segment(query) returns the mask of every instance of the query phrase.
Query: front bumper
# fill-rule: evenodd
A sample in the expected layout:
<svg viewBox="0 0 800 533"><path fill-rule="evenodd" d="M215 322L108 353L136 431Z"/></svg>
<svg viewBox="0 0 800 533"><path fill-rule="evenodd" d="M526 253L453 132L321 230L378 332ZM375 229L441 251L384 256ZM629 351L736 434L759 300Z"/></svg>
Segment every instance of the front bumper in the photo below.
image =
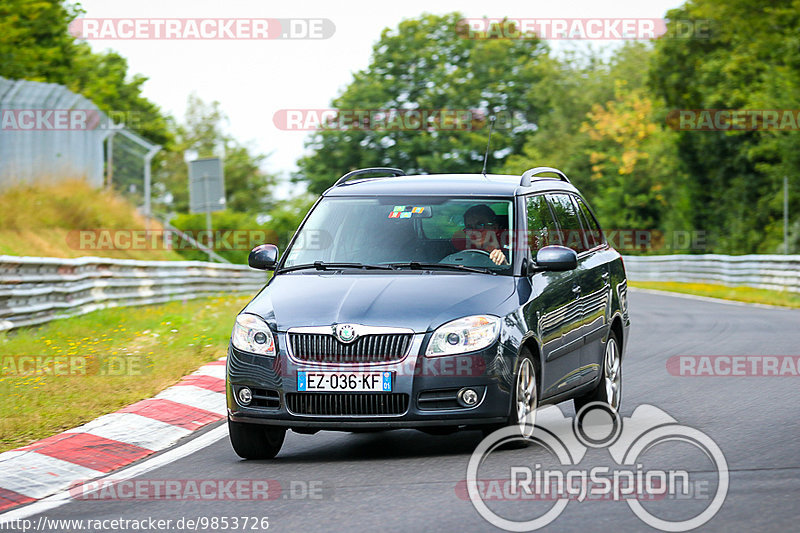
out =
<svg viewBox="0 0 800 533"><path fill-rule="evenodd" d="M510 392L513 381L513 366L516 354L512 348L498 342L484 350L459 355L428 358L421 354L430 334L415 334L408 355L398 362L363 365L336 365L300 362L290 357L286 350L287 342L286 333L277 333L278 354L275 358L243 353L229 345L226 369L226 389L228 416L233 421L263 424L291 428L344 430L353 429L385 429L469 426L479 426L506 422L511 402ZM297 371L302 370L328 370L345 371L350 369L357 371L389 371L394 373L393 394L408 395L407 407L402 412L381 415L371 414L344 415L336 414L303 414L291 411L287 395L297 393ZM431 395L446 395L465 387L470 387L480 391L480 400L475 406L465 407L446 402L430 402ZM242 385L268 394L273 399L268 406L241 406L235 394ZM307 394L324 395L329 393L317 392ZM385 393L361 393L381 395Z"/></svg>

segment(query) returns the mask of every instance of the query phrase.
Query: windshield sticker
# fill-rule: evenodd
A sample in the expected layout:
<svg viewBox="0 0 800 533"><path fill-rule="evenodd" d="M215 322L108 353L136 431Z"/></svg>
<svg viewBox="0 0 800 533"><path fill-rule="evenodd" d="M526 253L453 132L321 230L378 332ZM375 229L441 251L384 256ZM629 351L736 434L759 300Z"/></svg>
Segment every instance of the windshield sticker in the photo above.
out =
<svg viewBox="0 0 800 533"><path fill-rule="evenodd" d="M395 218L429 218L432 216L429 208L422 206L394 206L393 210L389 214L388 218L392 219Z"/></svg>

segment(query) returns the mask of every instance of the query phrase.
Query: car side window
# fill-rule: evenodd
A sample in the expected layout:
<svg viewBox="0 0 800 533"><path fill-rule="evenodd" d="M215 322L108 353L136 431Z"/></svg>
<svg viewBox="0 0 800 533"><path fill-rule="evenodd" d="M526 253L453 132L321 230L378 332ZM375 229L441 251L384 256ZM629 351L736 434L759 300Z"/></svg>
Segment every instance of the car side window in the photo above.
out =
<svg viewBox="0 0 800 533"><path fill-rule="evenodd" d="M537 251L543 247L553 244L560 244L558 229L549 206L543 195L537 195L528 197L526 206L527 216L527 240L532 256L535 256Z"/></svg>
<svg viewBox="0 0 800 533"><path fill-rule="evenodd" d="M602 232L597 221L592 214L585 203L581 198L576 196L574 199L577 203L580 209L582 216L582 220L585 224L586 236L590 249L604 244L605 240Z"/></svg>
<svg viewBox="0 0 800 533"><path fill-rule="evenodd" d="M578 209L576 205L568 194L559 193L547 194L547 199L556 217L560 230L563 245L573 249L577 253L581 253L588 250L583 234L583 230L579 218Z"/></svg>

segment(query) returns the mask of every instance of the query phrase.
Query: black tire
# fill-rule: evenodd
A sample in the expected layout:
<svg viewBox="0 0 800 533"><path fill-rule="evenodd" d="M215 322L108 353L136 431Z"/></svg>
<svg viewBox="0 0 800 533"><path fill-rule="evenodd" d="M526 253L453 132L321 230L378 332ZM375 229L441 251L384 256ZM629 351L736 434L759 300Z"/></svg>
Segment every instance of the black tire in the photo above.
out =
<svg viewBox="0 0 800 533"><path fill-rule="evenodd" d="M622 392L622 374L621 345L617 336L612 330L605 346L600 379L594 390L582 396L573 399L574 406L576 413L587 404L594 402L601 402L612 407L614 410L618 411L621 404ZM607 361L609 346L613 342L616 349L617 371L615 376L618 383L615 402L609 402L609 394L607 384Z"/></svg>
<svg viewBox="0 0 800 533"><path fill-rule="evenodd" d="M503 427L512 426L520 428L519 436L523 438L515 442L508 447L524 447L531 438L531 435L525 435L522 430L517 409L519 388L518 385L523 367L526 367L533 381L534 409L538 408L538 385L536 373L536 366L532 354L527 348L523 348L521 352L518 367L515 375L511 401L510 412L507 420L504 424L488 426L482 429L485 436Z"/></svg>
<svg viewBox="0 0 800 533"><path fill-rule="evenodd" d="M255 460L262 459L272 459L279 453L285 438L286 428L273 428L268 426L235 422L228 419L229 436L231 444L236 454L242 458Z"/></svg>

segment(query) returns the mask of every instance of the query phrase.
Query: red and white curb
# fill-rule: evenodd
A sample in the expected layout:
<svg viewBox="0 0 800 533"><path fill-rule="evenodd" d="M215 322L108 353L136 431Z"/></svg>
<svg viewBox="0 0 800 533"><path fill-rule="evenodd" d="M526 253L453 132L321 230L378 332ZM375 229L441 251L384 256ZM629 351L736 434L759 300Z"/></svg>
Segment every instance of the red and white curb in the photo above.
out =
<svg viewBox="0 0 800 533"><path fill-rule="evenodd" d="M116 412L102 416L84 425L11 451L0 453L0 512L46 497L69 488L75 484L104 476L113 471L170 446L183 437L226 416L225 385L225 358L207 364L154 397L130 405Z"/></svg>

